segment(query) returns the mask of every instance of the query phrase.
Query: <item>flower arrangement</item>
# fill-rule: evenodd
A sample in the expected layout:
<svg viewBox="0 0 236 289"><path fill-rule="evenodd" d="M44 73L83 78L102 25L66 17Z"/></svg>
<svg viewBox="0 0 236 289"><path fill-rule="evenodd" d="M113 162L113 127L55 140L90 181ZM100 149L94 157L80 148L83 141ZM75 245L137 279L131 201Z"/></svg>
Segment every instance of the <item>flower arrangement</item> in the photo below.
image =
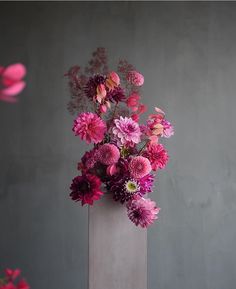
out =
<svg viewBox="0 0 236 289"><path fill-rule="evenodd" d="M152 191L155 173L166 166L169 158L166 150L163 145L159 143L160 137L168 138L174 134L174 129L170 122L165 119L165 114L160 108L155 108L155 112L149 115L145 123L140 124L140 117L148 108L140 102L141 88L144 83L144 76L125 60L119 60L117 72L108 70L106 50L99 47L94 53L89 65L83 70L78 66L73 67L65 74L68 78L71 97L68 108L71 113L79 113L74 121L73 132L88 144L93 144L93 148L85 153L78 164L79 175L74 178L70 187L71 191L70 195L71 199L82 204L93 205L94 201L99 200L105 192L111 193L114 200L126 206L129 219L136 225L146 228L156 220L160 209L155 202L144 197Z"/></svg>
<svg viewBox="0 0 236 289"><path fill-rule="evenodd" d="M12 270L14 269L5 269L5 276L2 278L0 278L0 289L30 289L30 287L26 281L22 278L20 277L21 271L18 269ZM18 282L15 281L19 278Z"/></svg>
<svg viewBox="0 0 236 289"><path fill-rule="evenodd" d="M12 64L6 67L4 67L0 66L0 100L11 103L17 102L17 100L16 95L17 95L24 89L26 84L24 80L22 79L25 77L26 73L26 69L24 65L20 63L15 63L17 64Z"/></svg>

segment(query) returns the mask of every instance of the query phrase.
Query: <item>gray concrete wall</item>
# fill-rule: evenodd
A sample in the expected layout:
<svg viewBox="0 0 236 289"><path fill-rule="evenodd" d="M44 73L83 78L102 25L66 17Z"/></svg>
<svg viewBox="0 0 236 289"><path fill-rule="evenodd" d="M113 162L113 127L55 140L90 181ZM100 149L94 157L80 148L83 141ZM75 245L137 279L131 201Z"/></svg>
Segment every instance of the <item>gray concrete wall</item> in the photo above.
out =
<svg viewBox="0 0 236 289"><path fill-rule="evenodd" d="M0 267L11 266L21 267L34 289L87 289L87 271L88 223L86 210L71 202L68 197L68 188L75 173L76 162L85 148L71 133L72 117L65 111L68 98L62 72L75 63L85 64L95 47L104 46L108 48L113 62L120 56L128 58L145 76L144 96L149 106L159 105L167 112L167 116L175 125L176 135L166 143L171 159L167 169L159 174L155 192L152 196L162 208L159 221L148 231L148 289L235 289L236 279L236 130L236 3L216 2L116 3L28 3L6 3L0 2L0 61L3 65L20 60L28 66L27 88L21 96L18 105L0 104L0 253Z"/></svg>

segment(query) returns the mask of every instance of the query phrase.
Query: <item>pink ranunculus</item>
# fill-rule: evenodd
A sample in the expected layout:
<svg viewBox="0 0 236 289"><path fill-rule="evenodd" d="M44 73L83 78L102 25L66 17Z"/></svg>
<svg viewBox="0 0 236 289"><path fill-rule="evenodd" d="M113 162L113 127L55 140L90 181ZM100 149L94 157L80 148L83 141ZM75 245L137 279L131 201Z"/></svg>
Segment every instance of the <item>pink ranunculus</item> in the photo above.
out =
<svg viewBox="0 0 236 289"><path fill-rule="evenodd" d="M127 203L127 210L129 219L137 226L142 226L140 227L146 228L150 225L157 219L158 219L158 214L160 210L157 206L155 202L150 200L151 199L146 199L137 197Z"/></svg>
<svg viewBox="0 0 236 289"><path fill-rule="evenodd" d="M73 131L74 131L76 136L80 136L82 140L84 140L88 143L95 142L93 143L98 143L102 141L106 132L106 124L100 117L93 113L88 112L86 113L81 113L74 121Z"/></svg>
<svg viewBox="0 0 236 289"><path fill-rule="evenodd" d="M26 73L26 69L24 65L19 63L15 64L13 64L5 68L1 67L0 68L0 100L2 100L8 102L15 102L18 100L15 96L21 92L24 88L26 84L25 83L22 79L23 79Z"/></svg>
<svg viewBox="0 0 236 289"><path fill-rule="evenodd" d="M130 71L129 73L128 71L127 77L127 81L132 84L136 86L142 86L144 82L144 78L142 74L136 71Z"/></svg>

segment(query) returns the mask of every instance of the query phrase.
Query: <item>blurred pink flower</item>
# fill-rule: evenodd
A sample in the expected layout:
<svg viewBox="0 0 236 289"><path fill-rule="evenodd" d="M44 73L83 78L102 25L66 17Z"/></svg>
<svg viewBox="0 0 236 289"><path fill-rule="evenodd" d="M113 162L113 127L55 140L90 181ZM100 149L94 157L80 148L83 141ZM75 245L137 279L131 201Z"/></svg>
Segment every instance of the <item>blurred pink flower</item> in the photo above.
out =
<svg viewBox="0 0 236 289"><path fill-rule="evenodd" d="M9 67L3 68L5 67L0 67L0 100L7 102L11 102L12 103L17 101L16 95L20 93L24 88L26 84L22 79L23 79L26 74L26 69L24 65L19 63L14 64L7 66Z"/></svg>
<svg viewBox="0 0 236 289"><path fill-rule="evenodd" d="M127 77L127 81L133 85L138 86L142 86L144 82L144 78L143 75L138 72L133 70L133 71L128 72Z"/></svg>
<svg viewBox="0 0 236 289"><path fill-rule="evenodd" d="M102 141L104 137L104 135L106 131L106 124L100 117L93 113L88 112L86 113L81 113L74 121L74 125L72 130L74 131L76 136L78 135L80 136L82 140L84 140L88 143L95 142L93 143L98 143Z"/></svg>

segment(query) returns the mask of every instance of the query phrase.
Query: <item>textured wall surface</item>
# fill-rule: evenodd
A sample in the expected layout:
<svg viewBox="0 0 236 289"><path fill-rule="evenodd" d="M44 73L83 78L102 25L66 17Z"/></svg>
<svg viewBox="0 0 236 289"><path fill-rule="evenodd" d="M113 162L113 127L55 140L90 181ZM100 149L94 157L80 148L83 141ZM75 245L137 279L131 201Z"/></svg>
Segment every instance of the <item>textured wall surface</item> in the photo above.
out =
<svg viewBox="0 0 236 289"><path fill-rule="evenodd" d="M71 179L76 173L76 163L85 147L71 133L72 118L66 110L68 95L63 75L66 69L77 62L85 65L95 47L104 46L108 48L113 64L120 56L128 59L145 75L144 96L149 106L159 105L167 112L167 116L175 125L176 135L166 143L171 157L167 170L160 172L153 197L162 209L159 221L148 231L148 289L235 289L236 277L236 113L236 3L219 2L215 3L194 2L124 3L70 3L6 3L0 2L0 63L4 65L20 60L28 66L27 86L17 105L0 104L0 266L21 267L34 289L87 289L87 268L88 228L87 211L68 200L68 189Z"/></svg>

